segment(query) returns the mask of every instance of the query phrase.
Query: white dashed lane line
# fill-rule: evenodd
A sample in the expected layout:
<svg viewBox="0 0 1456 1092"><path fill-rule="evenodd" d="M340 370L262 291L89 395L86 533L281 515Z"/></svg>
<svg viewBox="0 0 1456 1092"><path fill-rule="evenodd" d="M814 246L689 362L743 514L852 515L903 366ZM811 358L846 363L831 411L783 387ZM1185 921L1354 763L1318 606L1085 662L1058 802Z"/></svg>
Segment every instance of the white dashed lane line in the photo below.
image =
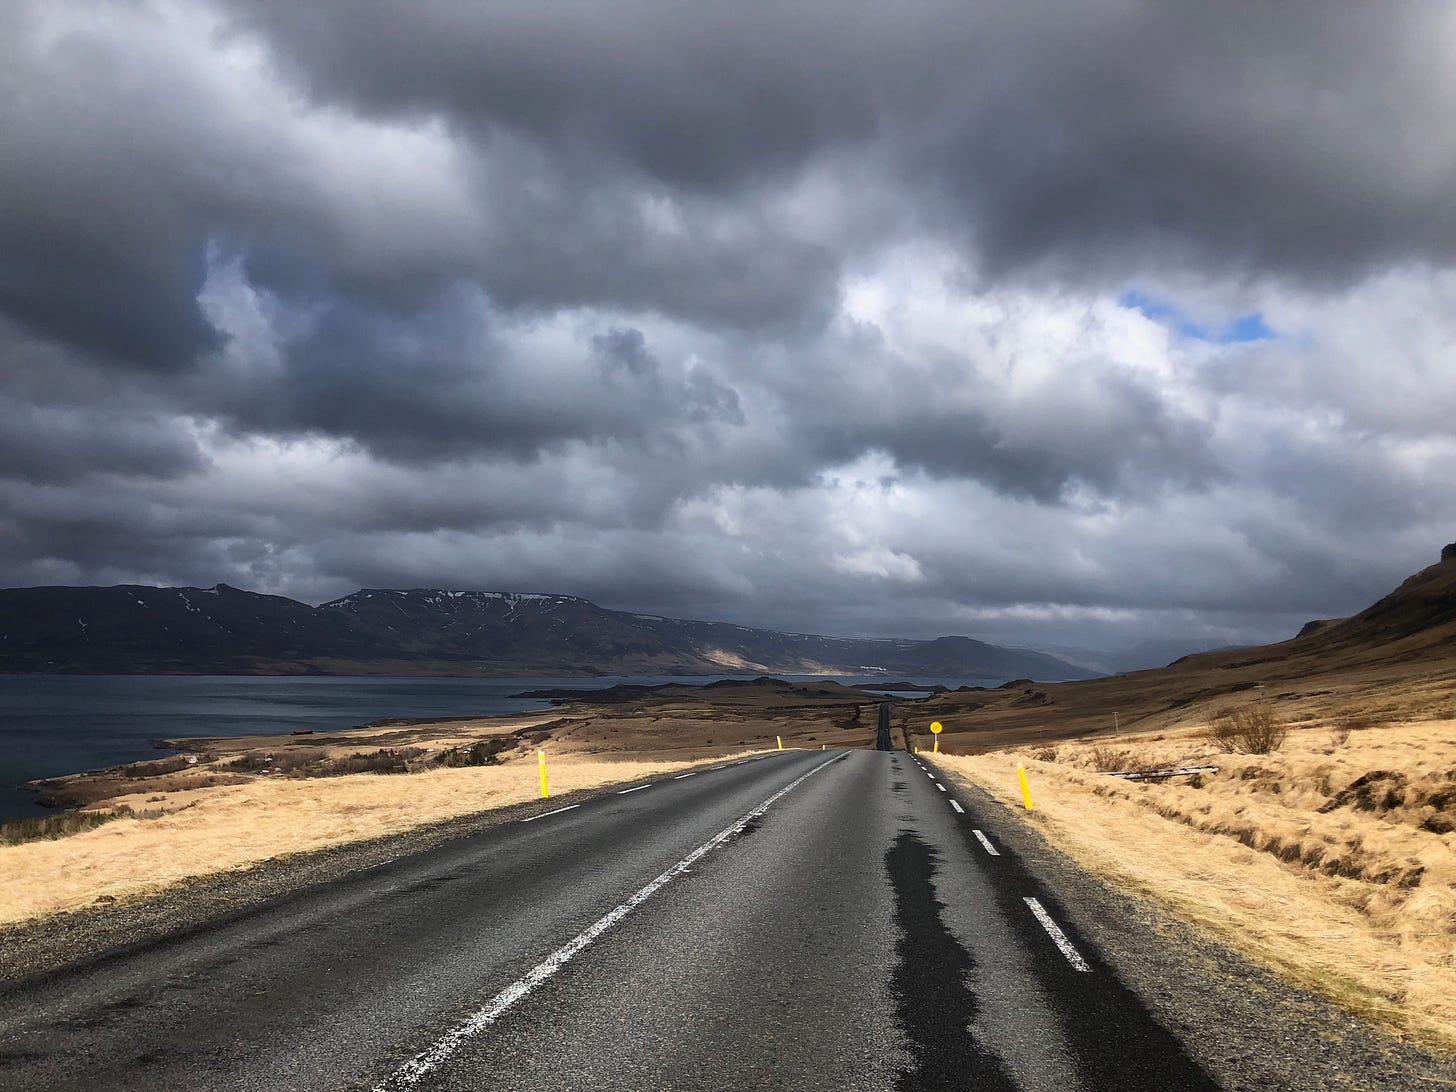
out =
<svg viewBox="0 0 1456 1092"><path fill-rule="evenodd" d="M544 813L522 819L521 822L530 822L538 819L560 814L564 812L572 810L581 806L580 804L574 804Z"/></svg>
<svg viewBox="0 0 1456 1092"><path fill-rule="evenodd" d="M1025 896L1023 900L1059 950L1075 970L1081 972L1091 972L1091 968L1057 924L1035 898ZM999 851L982 830L973 828L973 833L989 856L1000 856ZM965 814L965 809L952 797L948 803L959 814ZM944 785L937 781L936 788L943 792L947 791ZM935 774L929 774L933 779Z"/></svg>
<svg viewBox="0 0 1456 1092"><path fill-rule="evenodd" d="M502 990L480 1008L435 1041L430 1047L399 1067L395 1072L374 1087L373 1092L400 1092L414 1087L430 1073L441 1066L470 1039L492 1025L507 1011L542 983L553 976L579 953L678 876L688 873L694 862L743 832L752 821L761 816L775 803L807 779L836 760L830 759L805 773L776 792L731 825L689 853L678 862L551 954L525 975Z"/></svg>
<svg viewBox="0 0 1456 1092"><path fill-rule="evenodd" d="M676 775L671 779L681 779L693 776L699 771L691 771L686 773Z"/></svg>
<svg viewBox="0 0 1456 1092"><path fill-rule="evenodd" d="M623 790L619 790L617 794L623 795L652 787L651 784L644 784Z"/></svg>
<svg viewBox="0 0 1456 1092"><path fill-rule="evenodd" d="M1091 972L1090 967L1059 927L1046 912L1037 899L1025 896L1024 901L1059 949L1076 971Z"/></svg>

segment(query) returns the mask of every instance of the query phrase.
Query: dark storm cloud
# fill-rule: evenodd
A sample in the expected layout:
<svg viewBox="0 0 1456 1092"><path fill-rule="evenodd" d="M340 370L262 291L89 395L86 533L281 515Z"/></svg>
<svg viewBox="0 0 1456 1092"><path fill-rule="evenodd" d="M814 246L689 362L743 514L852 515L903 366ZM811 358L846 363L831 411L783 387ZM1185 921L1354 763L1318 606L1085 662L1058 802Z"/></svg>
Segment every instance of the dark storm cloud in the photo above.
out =
<svg viewBox="0 0 1456 1092"><path fill-rule="evenodd" d="M877 86L852 87L856 74L873 78L883 46L871 44L883 33L905 40L885 9L854 12L864 22L859 37L817 4L746 8L652 2L483 6L446 0L401 7L383 1L352 5L348 10L265 2L232 4L244 25L267 33L292 78L321 100L344 99L367 112L394 116L445 113L489 140L496 127L530 136L573 156L580 169L596 174L624 166L688 191L724 191L796 169L822 146L871 137L878 126Z"/></svg>
<svg viewBox="0 0 1456 1092"><path fill-rule="evenodd" d="M154 388L120 387L103 371L98 371L85 356L31 336L18 326L0 321L0 479L49 485L72 484L88 479L176 479L205 468L206 458L190 429L169 414Z"/></svg>
<svg viewBox="0 0 1456 1092"><path fill-rule="evenodd" d="M145 5L135 7L137 31L110 38L80 25L48 38L37 31L44 5L9 5L6 59L12 85L31 87L0 112L7 145L27 150L0 163L0 305L37 331L150 367L179 368L217 339L195 304L207 238L226 235L246 251L288 241L296 262L368 295L435 288L465 275L511 306L619 305L730 325L790 324L822 316L849 244L877 236L865 193L902 190L918 218L964 239L968 261L986 271L1043 268L1067 278L1118 276L1166 263L1327 278L1418 255L1444 262L1456 245L1456 155L1443 118L1451 87L1439 7L1417 4L1122 3L987 5L917 3L898 9L803 4L759 10L652 3L499 7L434 0L340 6L234 3L240 27L261 30L290 83L318 100L401 126L438 116L462 139L459 163L419 160L423 176L458 168L477 222L444 229L402 196L396 215L420 228L410 246L380 226L329 171L377 171L377 162L319 158L217 100L221 92L189 69L180 81L157 66L167 50ZM786 185L851 150L859 164L842 239L807 239L771 207ZM671 225L652 222L651 201L670 205Z"/></svg>
<svg viewBox="0 0 1456 1092"><path fill-rule="evenodd" d="M977 480L998 492L1055 505L1080 488L1105 496L1135 497L1172 487L1203 488L1223 474L1208 424L1172 405L1152 380L1122 371L1114 360L1072 360L1056 383L1027 397L1008 396L976 361L946 361L938 382L906 382L907 369L873 357L859 363L860 374L872 381L831 392L816 399L803 389L800 416L816 462L848 462L867 449L888 453L903 467L921 469L936 477Z"/></svg>
<svg viewBox="0 0 1456 1092"><path fill-rule="evenodd" d="M527 462L545 451L568 445L609 441L651 448L671 441L675 428L743 424L736 392L700 367L666 367L658 360L641 329L618 326L586 337L568 331L546 344L531 344L533 328L498 327L489 304L474 291L447 292L417 307L371 307L345 295L318 296L272 330L276 360L262 365L245 352L220 358L186 385L178 404L224 421L235 433L333 437L353 442L384 458L414 464L500 453Z"/></svg>
<svg viewBox="0 0 1456 1092"><path fill-rule="evenodd" d="M120 358L144 367L176 370L189 364L197 353L217 343L215 333L197 308L196 295L201 283L204 222L178 198L176 179L187 150L173 143L166 111L148 118L140 145L126 104L112 102L107 83L124 75L125 59L93 50L84 35L57 43L43 60L33 50L39 7L16 3L0 14L0 70L4 70L5 103L0 110L0 216L0 310L33 330L94 352L103 359Z"/></svg>
<svg viewBox="0 0 1456 1092"><path fill-rule="evenodd" d="M660 0L517 4L16 0L0 13L0 582L231 582L322 598L362 583L522 586L789 628L974 629L1008 640L1070 626L1277 625L1400 575L1448 513L1450 391L1433 377L1454 332L1442 324L1456 242L1456 143L1446 117L1456 95L1450 14L1425 3L969 3L696 5ZM1269 320L1270 346L1199 346L1111 303L1130 286L1176 297L1179 284L1214 311L1243 295Z"/></svg>
<svg viewBox="0 0 1456 1092"><path fill-rule="evenodd" d="M802 3L752 9L646 2L483 7L451 0L338 7L238 0L243 23L267 32L292 77L320 99L388 115L442 114L487 140L497 128L527 137L591 175L624 165L659 184L687 192L750 196L767 179L783 179L843 145L862 147L910 192L934 196L933 220L965 234L988 271L1040 264L1073 279L1171 262L1314 278L1355 277L1373 265L1418 254L1443 262L1456 253L1456 148L1443 122L1452 91L1448 12L1435 4L1240 0L1214 5L1132 0L1002 5L918 2L903 5Z"/></svg>
<svg viewBox="0 0 1456 1092"><path fill-rule="evenodd" d="M194 440L173 431L175 423L161 416L111 420L103 413L85 410L17 405L0 398L0 477L50 484L67 483L90 477L175 477L201 468L205 461Z"/></svg>

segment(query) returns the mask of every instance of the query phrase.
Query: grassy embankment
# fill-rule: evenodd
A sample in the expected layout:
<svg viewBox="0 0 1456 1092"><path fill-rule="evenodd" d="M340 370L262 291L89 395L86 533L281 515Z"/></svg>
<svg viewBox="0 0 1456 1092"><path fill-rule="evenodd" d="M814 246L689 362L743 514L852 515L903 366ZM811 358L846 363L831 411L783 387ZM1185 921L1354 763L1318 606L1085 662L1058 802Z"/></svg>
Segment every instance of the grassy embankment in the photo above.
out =
<svg viewBox="0 0 1456 1092"><path fill-rule="evenodd" d="M1227 943L1353 1011L1422 1042L1456 1050L1456 720L1297 728L1270 754L1227 753L1202 729L1011 748L973 756L938 755L944 767L1019 809L1015 764L1025 762L1036 808L1028 817L1047 838L1085 866L1154 896ZM1215 765L1218 773L1153 782L1126 781L1098 772L1184 765Z"/></svg>
<svg viewBox="0 0 1456 1092"><path fill-rule="evenodd" d="M404 775L361 773L322 777L242 777L197 788L172 788L158 793L159 785L140 779L135 793L107 800L107 812L121 817L67 837L0 846L0 870L7 880L0 888L0 924L151 894L191 877L247 867L262 860L382 836L428 823L539 799L536 763L533 756L499 765L436 768ZM550 760L549 775L552 796L675 772L695 763L691 761L635 761L566 757ZM218 777L198 770L195 780Z"/></svg>

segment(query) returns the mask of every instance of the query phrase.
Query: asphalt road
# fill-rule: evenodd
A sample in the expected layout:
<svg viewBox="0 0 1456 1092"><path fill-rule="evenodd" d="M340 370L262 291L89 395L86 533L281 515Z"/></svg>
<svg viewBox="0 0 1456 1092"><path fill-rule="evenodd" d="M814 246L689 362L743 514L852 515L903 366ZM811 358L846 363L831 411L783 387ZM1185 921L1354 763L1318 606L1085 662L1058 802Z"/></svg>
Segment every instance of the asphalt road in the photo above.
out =
<svg viewBox="0 0 1456 1092"><path fill-rule="evenodd" d="M0 994L0 1086L8 1090L173 1089L1119 1089L1194 1090L1217 1087L1117 974L1096 945L1075 930L1063 905L977 813L915 757L900 752L787 752L622 791L609 790L565 811L550 811L332 882Z"/></svg>

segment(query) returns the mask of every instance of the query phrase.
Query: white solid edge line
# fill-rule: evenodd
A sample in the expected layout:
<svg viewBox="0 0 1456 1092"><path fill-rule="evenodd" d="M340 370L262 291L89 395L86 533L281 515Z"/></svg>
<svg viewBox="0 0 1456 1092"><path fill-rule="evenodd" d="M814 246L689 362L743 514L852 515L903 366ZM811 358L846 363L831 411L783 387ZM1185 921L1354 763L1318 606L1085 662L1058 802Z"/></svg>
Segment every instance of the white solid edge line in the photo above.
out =
<svg viewBox="0 0 1456 1092"><path fill-rule="evenodd" d="M946 792L945 786L937 781L936 783L936 787L939 791Z"/></svg>
<svg viewBox="0 0 1456 1092"><path fill-rule="evenodd" d="M574 804L551 811L522 819L521 822L530 822L540 818L543 818L562 813L580 807L580 804Z"/></svg>
<svg viewBox="0 0 1456 1092"><path fill-rule="evenodd" d="M676 775L671 779L682 779L687 777L694 776L698 771L691 771L686 773Z"/></svg>
<svg viewBox="0 0 1456 1092"><path fill-rule="evenodd" d="M999 852L986 835L979 828L972 831L988 854L994 856L1000 856Z"/></svg>
<svg viewBox="0 0 1456 1092"><path fill-rule="evenodd" d="M960 804L955 799L951 799L949 802L952 807L957 813L964 814L964 810Z"/></svg>
<svg viewBox="0 0 1456 1092"><path fill-rule="evenodd" d="M750 822L765 813L770 806L811 776L835 761L831 759L806 772L697 848L546 958L528 973L500 992L485 1005L374 1087L372 1092L383 1092L410 1087L443 1063L469 1039L495 1022L511 1007L552 976L587 946L676 877L688 871L692 864L745 829Z"/></svg>
<svg viewBox="0 0 1456 1092"><path fill-rule="evenodd" d="M650 783L648 783L623 790L619 790L616 794L623 795L652 787Z"/></svg>
<svg viewBox="0 0 1456 1092"><path fill-rule="evenodd" d="M1024 901L1028 906L1061 952L1077 971L1090 972L1091 968L1044 909L1036 898L1024 897Z"/></svg>

